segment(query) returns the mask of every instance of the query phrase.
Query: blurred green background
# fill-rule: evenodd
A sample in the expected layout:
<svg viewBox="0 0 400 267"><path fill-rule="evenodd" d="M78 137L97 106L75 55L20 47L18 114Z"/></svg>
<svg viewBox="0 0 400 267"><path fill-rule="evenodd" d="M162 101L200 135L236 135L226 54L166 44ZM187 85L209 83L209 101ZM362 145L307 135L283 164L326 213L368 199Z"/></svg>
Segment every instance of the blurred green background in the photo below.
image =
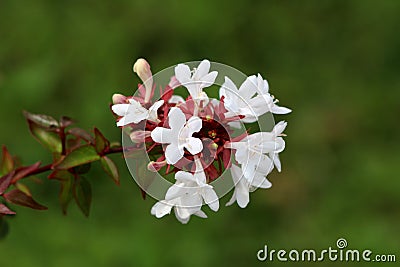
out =
<svg viewBox="0 0 400 267"><path fill-rule="evenodd" d="M8 237L0 242L0 266L7 266L226 266L255 266L268 264L257 261L256 252L266 244L273 249L307 248L322 249L335 245L337 239L344 236L352 249L370 249L375 253L396 254L399 261L400 234L400 178L399 106L400 92L400 1L393 0L377 1L213 1L209 0L193 2L185 1L34 1L0 0L0 143L6 144L13 154L21 155L25 164L50 160L46 151L30 137L21 110L58 116L66 115L77 119L79 126L89 129L96 125L112 140L120 140L120 133L108 108L113 92L131 94L139 80L130 70L137 57L146 57L155 72L177 63L205 58L230 65L249 75L259 72L269 80L272 92L281 100L281 104L295 110L291 115L275 118L288 120L286 151L282 154L283 172L269 175L274 187L268 190L259 190L251 195L250 205L245 209L233 206L214 213L207 209L208 220L193 218L188 225L180 225L172 215L159 220L149 214L154 199L142 200L138 188L130 176L122 158L114 157L118 162L122 176L121 187L116 187L96 166L89 178L93 185L93 204L90 218L85 218L73 204L67 216L63 216L58 205L58 183L50 181L34 186L33 195L50 210L42 212L13 206L18 214L8 220L11 229ZM350 266L354 264L325 261L323 266ZM229 200L228 196L222 199L221 204Z"/></svg>

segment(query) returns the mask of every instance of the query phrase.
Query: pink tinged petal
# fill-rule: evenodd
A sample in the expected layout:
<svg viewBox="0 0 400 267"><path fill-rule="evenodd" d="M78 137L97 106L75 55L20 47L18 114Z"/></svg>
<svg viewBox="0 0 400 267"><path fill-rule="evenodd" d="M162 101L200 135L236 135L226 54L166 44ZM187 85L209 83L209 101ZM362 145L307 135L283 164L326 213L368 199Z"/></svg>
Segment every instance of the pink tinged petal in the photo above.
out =
<svg viewBox="0 0 400 267"><path fill-rule="evenodd" d="M248 77L247 77L245 81L242 84L239 89L239 93L244 99L248 100L252 98L255 94L257 91L257 79L255 75L253 75Z"/></svg>
<svg viewBox="0 0 400 267"><path fill-rule="evenodd" d="M202 196L205 202L210 208L210 209L214 211L218 211L219 207L219 199L216 193L212 188L213 187L203 188L203 192Z"/></svg>
<svg viewBox="0 0 400 267"><path fill-rule="evenodd" d="M155 142L160 143L172 143L173 141L172 130L170 129L165 128L161 127L156 127L151 133L151 137Z"/></svg>
<svg viewBox="0 0 400 267"><path fill-rule="evenodd" d="M276 114L287 114L291 112L292 110L288 108L284 107L281 107L274 104L271 108L271 113Z"/></svg>
<svg viewBox="0 0 400 267"><path fill-rule="evenodd" d="M184 151L183 148L175 144L171 144L167 146L165 152L165 156L168 164L174 164L178 162L184 155Z"/></svg>
<svg viewBox="0 0 400 267"><path fill-rule="evenodd" d="M151 214L157 216L155 217L160 218L166 215L166 214L170 214L172 207L172 205L164 201L159 201L153 206L151 210Z"/></svg>
<svg viewBox="0 0 400 267"><path fill-rule="evenodd" d="M169 111L168 116L170 128L174 130L178 130L178 131L184 126L186 122L186 118L184 114L181 109L177 108L178 107L174 107Z"/></svg>
<svg viewBox="0 0 400 267"><path fill-rule="evenodd" d="M183 146L193 155L200 153L203 149L203 145L200 139L199 138L189 137L187 140L186 144Z"/></svg>
<svg viewBox="0 0 400 267"><path fill-rule="evenodd" d="M210 62L207 60L203 60L198 66L196 70L193 75L193 79L199 80L209 72L210 66Z"/></svg>
<svg viewBox="0 0 400 267"><path fill-rule="evenodd" d="M178 64L175 68L175 76L179 83L183 84L189 81L191 77L191 72L189 66L188 66L185 64Z"/></svg>
<svg viewBox="0 0 400 267"><path fill-rule="evenodd" d="M127 97L121 94L115 94L112 96L112 100L113 104L121 104L126 103L127 99Z"/></svg>
<svg viewBox="0 0 400 267"><path fill-rule="evenodd" d="M201 130L202 126L202 121L199 117L193 116L187 122L186 126L187 126L189 130L188 133L190 136L195 132L199 132Z"/></svg>

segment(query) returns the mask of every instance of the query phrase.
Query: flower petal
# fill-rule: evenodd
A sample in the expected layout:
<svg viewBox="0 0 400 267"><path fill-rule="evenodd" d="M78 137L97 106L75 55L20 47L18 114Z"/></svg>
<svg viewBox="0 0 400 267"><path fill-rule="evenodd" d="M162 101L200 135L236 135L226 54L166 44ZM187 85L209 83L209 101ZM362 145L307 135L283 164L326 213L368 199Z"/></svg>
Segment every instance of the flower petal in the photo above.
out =
<svg viewBox="0 0 400 267"><path fill-rule="evenodd" d="M184 151L183 148L179 147L175 144L171 144L167 146L165 152L165 156L168 164L174 164L178 162L183 156L184 155Z"/></svg>
<svg viewBox="0 0 400 267"><path fill-rule="evenodd" d="M178 81L182 84L183 84L189 81L191 77L191 72L189 66L185 64L178 64L175 68L175 76Z"/></svg>
<svg viewBox="0 0 400 267"><path fill-rule="evenodd" d="M182 183L189 183L193 182L196 183L196 180L193 174L188 172L182 171L178 171L175 175L175 179L178 181Z"/></svg>
<svg viewBox="0 0 400 267"><path fill-rule="evenodd" d="M192 137L190 137L185 140L187 140L185 145L183 146L193 155L200 153L203 149L203 145L200 139L198 138Z"/></svg>
<svg viewBox="0 0 400 267"><path fill-rule="evenodd" d="M248 100L252 98L255 94L257 91L257 79L255 75L254 75L247 77L245 81L243 82L238 91L239 91L239 93L244 99Z"/></svg>
<svg viewBox="0 0 400 267"><path fill-rule="evenodd" d="M203 189L203 194L202 196L206 204L214 211L218 211L219 207L219 199L215 191L210 187Z"/></svg>
<svg viewBox="0 0 400 267"><path fill-rule="evenodd" d="M170 214L172 207L172 205L165 201L160 201L153 205L153 206L151 210L151 214L154 215L158 218L160 218L166 215L166 214Z"/></svg>
<svg viewBox="0 0 400 267"><path fill-rule="evenodd" d="M210 66L210 62L206 59L202 61L201 62L196 69L196 70L193 75L193 79L195 80L199 80L209 72Z"/></svg>
<svg viewBox="0 0 400 267"><path fill-rule="evenodd" d="M156 127L151 133L151 137L155 142L160 143L172 143L173 141L172 130L170 129L165 128L161 127Z"/></svg>
<svg viewBox="0 0 400 267"><path fill-rule="evenodd" d="M292 110L288 108L284 107L280 107L280 106L274 104L271 108L271 113L276 114L287 114L291 112Z"/></svg>
<svg viewBox="0 0 400 267"><path fill-rule="evenodd" d="M121 116L125 116L127 113L129 108L129 104L116 104L112 106L112 110L116 115Z"/></svg>
<svg viewBox="0 0 400 267"><path fill-rule="evenodd" d="M193 116L187 121L186 125L189 129L188 133L190 136L195 132L199 132L201 130L202 126L202 121L199 117Z"/></svg>
<svg viewBox="0 0 400 267"><path fill-rule="evenodd" d="M201 88L203 88L208 87L214 84L216 78L218 74L218 72L217 71L213 71L206 75L201 78L201 83L202 81Z"/></svg>
<svg viewBox="0 0 400 267"><path fill-rule="evenodd" d="M179 131L184 125L186 122L186 118L184 114L181 109L177 108L178 107L175 107L171 108L168 114L168 119L170 128L175 131Z"/></svg>

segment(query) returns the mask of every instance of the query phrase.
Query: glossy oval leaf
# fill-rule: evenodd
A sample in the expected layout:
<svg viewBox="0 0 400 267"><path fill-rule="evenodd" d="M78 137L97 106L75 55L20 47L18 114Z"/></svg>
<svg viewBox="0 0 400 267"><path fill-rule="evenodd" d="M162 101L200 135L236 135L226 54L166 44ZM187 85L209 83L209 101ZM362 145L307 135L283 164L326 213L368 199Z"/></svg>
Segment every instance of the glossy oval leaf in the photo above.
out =
<svg viewBox="0 0 400 267"><path fill-rule="evenodd" d="M28 120L28 123L31 134L37 139L37 141L52 152L61 153L62 149L62 144L59 135L52 131L43 127L32 121Z"/></svg>
<svg viewBox="0 0 400 267"><path fill-rule="evenodd" d="M54 167L56 169L68 169L81 165L96 161L100 159L100 157L97 153L94 147L90 145L86 145L78 148L74 150L65 156L63 160Z"/></svg>

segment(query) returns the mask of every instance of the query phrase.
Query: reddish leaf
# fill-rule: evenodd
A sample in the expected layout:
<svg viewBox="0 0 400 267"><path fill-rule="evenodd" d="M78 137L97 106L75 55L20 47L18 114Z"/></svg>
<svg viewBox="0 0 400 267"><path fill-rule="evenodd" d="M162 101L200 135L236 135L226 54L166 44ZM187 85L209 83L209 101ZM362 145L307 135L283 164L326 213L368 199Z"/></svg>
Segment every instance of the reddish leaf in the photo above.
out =
<svg viewBox="0 0 400 267"><path fill-rule="evenodd" d="M119 173L117 168L114 162L109 158L105 156L103 156L100 161L104 170L113 180L118 186L119 184Z"/></svg>
<svg viewBox="0 0 400 267"><path fill-rule="evenodd" d="M86 131L80 128L73 128L68 130L68 133L80 138L88 142L94 142L94 140L92 136Z"/></svg>
<svg viewBox="0 0 400 267"><path fill-rule="evenodd" d="M86 145L78 148L72 151L64 157L65 158L54 167L54 168L59 170L64 169L68 169L81 165L91 162L96 161L100 159L100 157L97 153L94 147L90 145Z"/></svg>
<svg viewBox="0 0 400 267"><path fill-rule="evenodd" d="M38 169L41 163L39 162L38 162L34 164L29 166L23 167L19 167L21 168L16 169L15 174L11 182L12 183L14 184L15 183L19 180L27 176L34 171Z"/></svg>
<svg viewBox="0 0 400 267"><path fill-rule="evenodd" d="M2 176L10 172L14 169L14 161L12 157L5 146L3 146L2 151L2 158L0 164L0 176Z"/></svg>
<svg viewBox="0 0 400 267"><path fill-rule="evenodd" d="M76 202L78 206L86 217L89 216L91 203L92 195L91 187L89 182L83 177L79 177L74 185L73 192L74 197Z"/></svg>
<svg viewBox="0 0 400 267"><path fill-rule="evenodd" d="M39 210L45 210L48 208L44 206L43 206L36 202L33 198L21 191L17 189L16 189L9 191L2 196L9 202L14 204L23 206Z"/></svg>
<svg viewBox="0 0 400 267"><path fill-rule="evenodd" d="M73 124L74 122L71 118L64 116L63 115L60 119L60 126L64 128L65 128Z"/></svg>
<svg viewBox="0 0 400 267"><path fill-rule="evenodd" d="M0 217L3 213L3 215L12 215L16 214L15 212L11 210L5 205L1 203L0 204Z"/></svg>
<svg viewBox="0 0 400 267"><path fill-rule="evenodd" d="M14 171L0 178L0 195L2 195L8 188L11 183L12 177L13 179Z"/></svg>
<svg viewBox="0 0 400 267"><path fill-rule="evenodd" d="M110 144L110 143L104 136L97 128L94 128L95 140L95 146L97 153L101 154L106 148L109 148Z"/></svg>
<svg viewBox="0 0 400 267"><path fill-rule="evenodd" d="M31 197L32 197L32 195L29 188L26 185L19 182L15 184L15 187L27 195Z"/></svg>

